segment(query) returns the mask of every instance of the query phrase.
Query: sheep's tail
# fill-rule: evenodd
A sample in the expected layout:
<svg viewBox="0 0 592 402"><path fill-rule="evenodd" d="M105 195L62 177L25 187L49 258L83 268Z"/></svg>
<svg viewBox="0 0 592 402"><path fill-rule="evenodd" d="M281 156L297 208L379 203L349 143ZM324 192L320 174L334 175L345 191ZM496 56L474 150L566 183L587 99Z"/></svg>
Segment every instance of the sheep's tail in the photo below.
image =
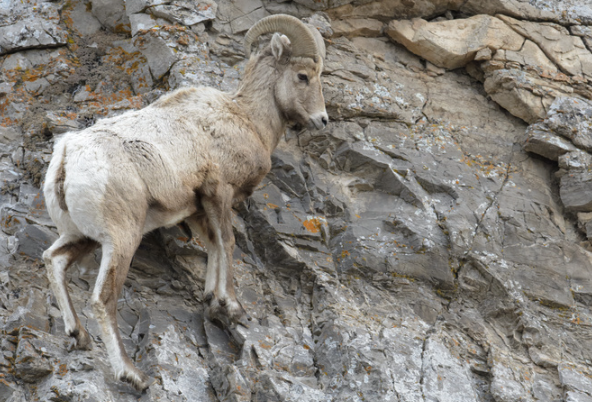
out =
<svg viewBox="0 0 592 402"><path fill-rule="evenodd" d="M56 184L55 188L56 196L57 200L60 207L63 211L68 211L68 207L66 203L65 196L64 186L66 175L65 165L66 151L66 147L65 144L62 155L56 174L55 182Z"/></svg>

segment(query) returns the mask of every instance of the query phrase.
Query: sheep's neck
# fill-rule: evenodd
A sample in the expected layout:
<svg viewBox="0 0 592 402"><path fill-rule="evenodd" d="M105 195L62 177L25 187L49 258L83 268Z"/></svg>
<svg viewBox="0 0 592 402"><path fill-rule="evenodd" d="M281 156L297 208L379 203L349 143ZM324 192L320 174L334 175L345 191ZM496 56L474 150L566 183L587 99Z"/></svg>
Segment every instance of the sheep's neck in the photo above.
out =
<svg viewBox="0 0 592 402"><path fill-rule="evenodd" d="M270 155L277 146L286 129L286 122L281 113L275 100L273 83L274 79L270 80L271 76L277 74L275 71L260 71L265 69L250 74L246 73L239 88L233 97L233 100L240 104L251 122L255 125L259 136L262 142L269 152Z"/></svg>
<svg viewBox="0 0 592 402"><path fill-rule="evenodd" d="M273 93L259 98L250 98L244 95L236 100L240 102L250 120L255 125L258 134L262 142L271 154L276 147L281 137L285 131L285 124L277 111L277 107L273 98Z"/></svg>

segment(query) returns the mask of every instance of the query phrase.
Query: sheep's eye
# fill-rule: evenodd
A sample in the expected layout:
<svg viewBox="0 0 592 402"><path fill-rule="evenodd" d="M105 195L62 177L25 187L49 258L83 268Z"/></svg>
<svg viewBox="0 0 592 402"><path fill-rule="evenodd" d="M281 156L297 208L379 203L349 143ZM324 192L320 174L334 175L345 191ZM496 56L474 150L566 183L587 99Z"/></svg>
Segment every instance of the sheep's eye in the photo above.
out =
<svg viewBox="0 0 592 402"><path fill-rule="evenodd" d="M297 75L299 80L304 82L308 82L308 76L305 74L300 73L300 74Z"/></svg>

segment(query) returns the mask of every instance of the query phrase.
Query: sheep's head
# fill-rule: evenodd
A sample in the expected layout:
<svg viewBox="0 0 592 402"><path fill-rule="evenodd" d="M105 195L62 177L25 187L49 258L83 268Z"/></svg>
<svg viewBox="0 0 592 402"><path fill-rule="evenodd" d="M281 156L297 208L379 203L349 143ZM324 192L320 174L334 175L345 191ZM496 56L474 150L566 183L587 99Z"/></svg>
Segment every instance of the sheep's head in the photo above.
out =
<svg viewBox="0 0 592 402"><path fill-rule="evenodd" d="M275 100L287 120L295 126L307 127L313 129L322 129L327 125L328 117L322 92L321 77L325 55L325 47L321 35L314 27L305 24L296 18L288 15L274 15L261 20L248 31L245 40L246 53L249 57L251 44L259 36L265 33L275 32L270 42L270 52L273 57L277 74L274 90Z"/></svg>

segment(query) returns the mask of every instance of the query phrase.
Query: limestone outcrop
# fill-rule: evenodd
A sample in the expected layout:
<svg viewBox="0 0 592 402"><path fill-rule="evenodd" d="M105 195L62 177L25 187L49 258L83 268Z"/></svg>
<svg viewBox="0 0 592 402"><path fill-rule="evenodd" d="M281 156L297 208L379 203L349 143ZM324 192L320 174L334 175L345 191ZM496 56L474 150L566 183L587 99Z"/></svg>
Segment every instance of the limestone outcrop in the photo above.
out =
<svg viewBox="0 0 592 402"><path fill-rule="evenodd" d="M397 401L485 402L546 401L585 402L592 400L590 327L592 323L592 8L591 0L536 1L506 0L329 1L211 0L58 0L50 2L6 0L0 3L0 402L45 401ZM238 297L252 319L248 327L225 328L205 318L203 292L207 255L199 240L181 226L157 230L146 237L137 252L118 304L118 322L129 356L155 380L145 394L138 394L113 376L89 301L97 275L96 266L70 268L68 282L74 305L94 342L92 351L69 351L61 314L49 289L41 254L58 234L48 216L40 189L55 139L64 132L82 129L102 118L146 106L171 90L190 85L208 85L224 90L236 89L245 61L243 34L258 18L284 12L304 19L318 28L328 45L323 80L330 125L323 132L288 132L272 158L272 170L248 202L237 205L233 224L237 245L234 264Z"/></svg>
<svg viewBox="0 0 592 402"><path fill-rule="evenodd" d="M465 67L474 78L484 82L484 88L491 98L514 115L530 123L545 117L553 100L558 97L575 95L589 100L592 96L590 81L592 77L592 54L585 44L584 40L586 29L574 29L575 35L560 24L525 21L498 14L494 16L480 14L472 17L431 22L419 18L411 20L394 20L389 23L386 33L392 39L436 66L450 70Z"/></svg>

